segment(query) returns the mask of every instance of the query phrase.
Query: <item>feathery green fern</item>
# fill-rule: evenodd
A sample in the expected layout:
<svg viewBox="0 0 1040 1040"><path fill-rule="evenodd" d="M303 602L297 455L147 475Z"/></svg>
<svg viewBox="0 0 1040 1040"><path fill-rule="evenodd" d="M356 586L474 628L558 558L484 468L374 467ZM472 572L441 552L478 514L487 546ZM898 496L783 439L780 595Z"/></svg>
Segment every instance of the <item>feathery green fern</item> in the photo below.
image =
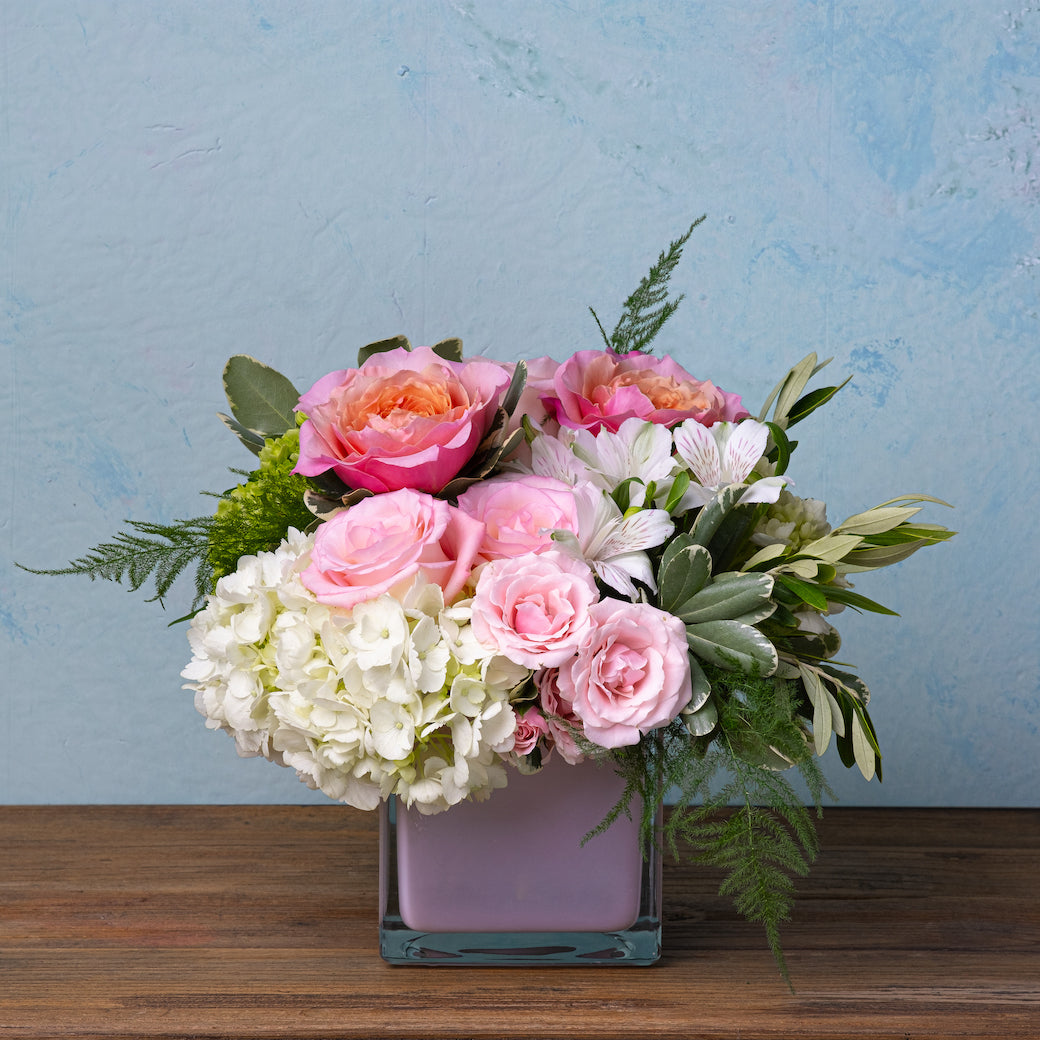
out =
<svg viewBox="0 0 1040 1040"><path fill-rule="evenodd" d="M803 732L791 696L795 684L726 672L706 665L719 713L718 727L711 735L693 740L679 718L653 738L613 752L614 766L626 783L625 793L593 834L608 827L636 797L643 802L642 832L644 841L654 840L657 808L669 794L676 800L663 828L663 844L678 858L681 844L691 849L696 860L724 871L719 893L732 897L737 910L748 919L762 924L782 977L791 984L780 940L780 926L789 919L794 899L794 877L806 875L818 849L813 816L785 776L774 767L778 760L795 765L805 780L818 812L823 796L831 793Z"/></svg>
<svg viewBox="0 0 1040 1040"><path fill-rule="evenodd" d="M663 251L637 288L625 301L623 312L612 333L608 337L594 309L589 308L608 349L615 353L648 352L653 340L684 298L682 294L670 300L668 296L668 284L672 273L680 260L683 249L694 229L707 218L703 215L694 221L683 235L671 242L667 250Z"/></svg>
<svg viewBox="0 0 1040 1040"><path fill-rule="evenodd" d="M212 570L208 557L212 519L205 516L186 520L176 520L169 524L127 520L128 529L118 532L111 541L100 544L81 557L58 569L35 569L22 567L32 573L48 575L86 575L92 580L102 579L127 584L133 592L152 581L155 593L148 601L162 601L178 577L191 565L195 564L193 610L199 607L211 588Z"/></svg>

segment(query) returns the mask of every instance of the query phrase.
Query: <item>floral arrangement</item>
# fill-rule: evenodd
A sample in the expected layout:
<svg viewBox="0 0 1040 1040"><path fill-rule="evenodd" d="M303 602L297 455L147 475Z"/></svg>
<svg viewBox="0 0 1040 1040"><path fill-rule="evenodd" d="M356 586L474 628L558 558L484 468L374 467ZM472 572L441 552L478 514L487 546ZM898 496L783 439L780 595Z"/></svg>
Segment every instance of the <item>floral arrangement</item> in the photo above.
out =
<svg viewBox="0 0 1040 1040"><path fill-rule="evenodd" d="M852 577L897 562L953 532L915 519L927 495L901 496L831 526L823 502L799 496L788 475L792 427L835 396L840 386L807 387L823 366L810 354L781 380L755 419L740 398L648 349L681 300L668 295L668 280L696 223L664 252L629 299L611 335L598 323L604 348L510 363L465 357L459 339L413 348L402 336L363 347L356 367L327 374L301 395L284 376L246 355L231 358L223 376L231 413L220 418L259 459L209 516L163 525L138 522L61 571L154 586L161 599L184 569L194 563L196 596L188 634L193 655L183 674L208 727L230 733L241 756L266 756L332 798L369 810L390 796L429 814L506 786L513 770L535 771L548 759L609 758L628 786L605 826L638 795L645 805L644 834L651 834L658 804L671 792L667 840L688 842L702 860L726 868L725 888L748 917L761 921L783 972L778 927L790 912L793 874L805 873L817 849L812 817L783 773L792 766L804 776L817 806L827 788L816 760L833 742L843 763L880 780L881 758L864 682L834 658L841 642L831 620L844 609L893 612L853 590Z"/></svg>

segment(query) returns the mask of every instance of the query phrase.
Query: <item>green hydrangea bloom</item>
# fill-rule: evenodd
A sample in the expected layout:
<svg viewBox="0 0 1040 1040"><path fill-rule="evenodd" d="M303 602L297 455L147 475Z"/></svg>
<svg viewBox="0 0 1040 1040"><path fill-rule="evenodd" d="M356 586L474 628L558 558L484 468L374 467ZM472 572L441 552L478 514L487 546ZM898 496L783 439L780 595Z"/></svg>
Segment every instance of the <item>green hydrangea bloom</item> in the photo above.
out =
<svg viewBox="0 0 1040 1040"><path fill-rule="evenodd" d="M259 467L250 473L245 482L224 493L213 518L209 539L208 559L213 569L213 582L236 569L241 556L275 550L291 527L304 531L312 527L317 520L304 503L304 492L311 486L305 477L291 473L299 457L299 430L295 427L279 438L268 438L259 453Z"/></svg>

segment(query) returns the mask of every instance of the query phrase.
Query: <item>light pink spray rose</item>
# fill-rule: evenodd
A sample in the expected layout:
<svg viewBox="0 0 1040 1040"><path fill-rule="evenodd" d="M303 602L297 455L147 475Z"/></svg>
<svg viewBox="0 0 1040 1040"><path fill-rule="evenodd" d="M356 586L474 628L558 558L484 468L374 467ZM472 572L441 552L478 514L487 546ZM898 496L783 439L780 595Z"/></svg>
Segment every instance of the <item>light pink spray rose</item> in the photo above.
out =
<svg viewBox="0 0 1040 1040"><path fill-rule="evenodd" d="M485 524L485 536L479 552L483 559L490 560L546 551L553 547L551 533L555 528L577 533L578 518L574 494L570 485L553 478L531 475L511 475L493 478L471 486L458 497L458 508Z"/></svg>
<svg viewBox="0 0 1040 1040"><path fill-rule="evenodd" d="M560 693L558 683L558 669L548 668L535 672L534 681L539 693L539 702L549 733L552 746L568 764L574 765L584 761L584 755L578 747L575 735L582 732L582 721L574 714L573 705Z"/></svg>
<svg viewBox="0 0 1040 1040"><path fill-rule="evenodd" d="M592 570L583 562L555 550L493 561L480 568L472 604L472 631L478 641L524 668L556 667L572 656L588 634L591 625L590 610L598 595Z"/></svg>
<svg viewBox="0 0 1040 1040"><path fill-rule="evenodd" d="M343 370L327 374L300 398L298 409L308 417L300 429L300 456L294 472L313 477L331 469L346 485L379 493L407 488L436 494L467 464L489 428L511 378L504 366L478 358L456 363L442 359L428 346L410 350L399 348L371 356L359 369Z"/></svg>
<svg viewBox="0 0 1040 1040"><path fill-rule="evenodd" d="M523 712L516 715L516 727L514 731L514 743L513 750L515 754L523 756L534 750L539 740L547 735L549 731L547 722L537 707L532 705Z"/></svg>
<svg viewBox="0 0 1040 1040"><path fill-rule="evenodd" d="M309 566L301 573L301 581L323 603L348 608L387 592L398 597L408 590L417 575L441 587L448 603L460 592L469 577L483 534L483 525L443 501L404 488L392 493L365 498L350 508L337 513L317 528Z"/></svg>
<svg viewBox="0 0 1040 1040"><path fill-rule="evenodd" d="M697 380L671 359L635 352L621 355L608 351L578 351L555 371L551 392L543 393L541 400L551 417L570 429L587 429L596 434L603 427L615 433L625 420L633 417L669 426L691 418L708 427L719 421L734 421L749 416L738 395L722 391L708 381Z"/></svg>
<svg viewBox="0 0 1040 1040"><path fill-rule="evenodd" d="M560 694L572 704L575 715L581 719L586 737L604 748L614 748L637 744L645 733L670 723L690 700L692 693L685 625L677 617L644 603L606 599L592 606L593 629L578 649L577 656L560 667L558 682Z"/></svg>

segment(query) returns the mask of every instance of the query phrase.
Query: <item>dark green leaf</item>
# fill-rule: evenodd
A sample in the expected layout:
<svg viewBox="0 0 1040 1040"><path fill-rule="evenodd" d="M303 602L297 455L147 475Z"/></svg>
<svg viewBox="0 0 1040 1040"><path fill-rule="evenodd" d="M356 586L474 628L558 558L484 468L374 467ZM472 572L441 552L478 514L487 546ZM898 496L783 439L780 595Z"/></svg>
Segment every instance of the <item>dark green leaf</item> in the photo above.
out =
<svg viewBox="0 0 1040 1040"><path fill-rule="evenodd" d="M805 418L828 401L851 380L851 375L838 386L819 388L807 394L794 403L788 415L787 426L791 426Z"/></svg>
<svg viewBox="0 0 1040 1040"><path fill-rule="evenodd" d="M775 463L774 474L778 476L785 473L791 457L792 444L783 428L774 422L767 422L766 425L770 431L774 447L767 455L770 461Z"/></svg>
<svg viewBox="0 0 1040 1040"><path fill-rule="evenodd" d="M362 366L373 355L401 348L411 351L411 346L407 337L403 335L399 335L371 343L359 349L358 354L358 367Z"/></svg>
<svg viewBox="0 0 1040 1040"><path fill-rule="evenodd" d="M789 574L781 573L776 576L782 584L801 600L815 609L823 611L827 609L827 597L817 585L808 583Z"/></svg>
<svg viewBox="0 0 1040 1040"><path fill-rule="evenodd" d="M452 362L461 362L463 359L463 344L461 339L457 338L448 338L439 342L432 347L433 352L445 360Z"/></svg>
<svg viewBox="0 0 1040 1040"><path fill-rule="evenodd" d="M898 613L866 597L846 589L838 587L827 587L824 591L829 602L840 603L861 611L867 611L899 617Z"/></svg>

